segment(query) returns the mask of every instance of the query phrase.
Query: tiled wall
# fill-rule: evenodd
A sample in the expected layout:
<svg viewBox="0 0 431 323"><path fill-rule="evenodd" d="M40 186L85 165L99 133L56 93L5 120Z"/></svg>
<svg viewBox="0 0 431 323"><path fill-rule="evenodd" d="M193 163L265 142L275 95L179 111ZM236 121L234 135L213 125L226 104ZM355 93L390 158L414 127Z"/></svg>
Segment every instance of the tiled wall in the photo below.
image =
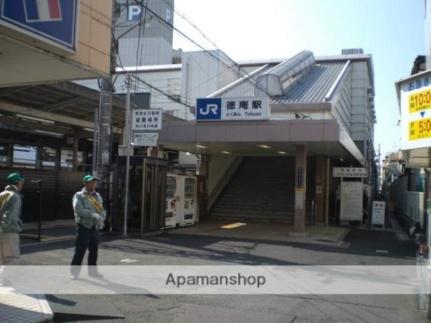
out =
<svg viewBox="0 0 431 323"><path fill-rule="evenodd" d="M80 0L78 23L78 30L77 51L75 55L71 56L72 60L87 66L101 73L109 74L110 64L111 30L112 12L112 0Z"/></svg>

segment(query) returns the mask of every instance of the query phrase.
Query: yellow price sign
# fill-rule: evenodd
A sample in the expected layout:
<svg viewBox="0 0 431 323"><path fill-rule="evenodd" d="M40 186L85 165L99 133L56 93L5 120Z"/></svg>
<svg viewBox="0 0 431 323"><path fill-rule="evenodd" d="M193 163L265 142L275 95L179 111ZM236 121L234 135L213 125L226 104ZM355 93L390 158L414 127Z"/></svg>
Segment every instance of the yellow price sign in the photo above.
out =
<svg viewBox="0 0 431 323"><path fill-rule="evenodd" d="M409 95L409 113L413 113L425 110L431 109L431 89L427 89L427 90L422 91Z"/></svg>
<svg viewBox="0 0 431 323"><path fill-rule="evenodd" d="M431 118L426 118L426 119L411 121L409 124L409 140L414 140L431 138Z"/></svg>

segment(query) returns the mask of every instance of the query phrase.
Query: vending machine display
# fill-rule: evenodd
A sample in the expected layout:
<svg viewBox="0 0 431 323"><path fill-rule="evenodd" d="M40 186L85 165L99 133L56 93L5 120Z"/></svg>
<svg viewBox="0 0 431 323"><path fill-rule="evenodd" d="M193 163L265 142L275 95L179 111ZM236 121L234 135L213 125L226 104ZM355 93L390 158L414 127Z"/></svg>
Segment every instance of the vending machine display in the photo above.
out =
<svg viewBox="0 0 431 323"><path fill-rule="evenodd" d="M179 205L177 201L178 193L178 175L172 174L167 174L166 191L166 209L165 224L165 228L175 228L177 224L177 217L178 209Z"/></svg>
<svg viewBox="0 0 431 323"><path fill-rule="evenodd" d="M179 214L177 214L177 221L179 226L185 226L194 225L197 220L197 182L195 177L191 176L180 175L180 197L179 201L181 205L181 210Z"/></svg>

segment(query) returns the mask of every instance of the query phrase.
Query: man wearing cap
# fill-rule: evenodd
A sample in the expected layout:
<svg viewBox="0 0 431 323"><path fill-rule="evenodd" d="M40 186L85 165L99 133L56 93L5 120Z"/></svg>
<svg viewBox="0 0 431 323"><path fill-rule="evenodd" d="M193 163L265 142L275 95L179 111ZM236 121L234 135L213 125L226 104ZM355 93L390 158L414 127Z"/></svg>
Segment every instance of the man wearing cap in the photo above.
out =
<svg viewBox="0 0 431 323"><path fill-rule="evenodd" d="M81 265L87 248L89 250L88 261L89 274L95 276L100 276L97 271L96 267L97 263L98 247L98 230L103 229L105 218L106 220L106 211L104 210L102 197L95 191L96 187L97 179L91 175L87 175L83 178L84 188L73 196L73 205L75 220L77 227L77 236L75 246L75 250L71 265L72 265L72 278L77 278L79 274Z"/></svg>
<svg viewBox="0 0 431 323"><path fill-rule="evenodd" d="M22 199L20 192L23 189L24 179L19 173L12 173L7 178L7 185L3 192L0 193L0 265L13 265L18 263L20 257L19 234L22 229L21 215Z"/></svg>

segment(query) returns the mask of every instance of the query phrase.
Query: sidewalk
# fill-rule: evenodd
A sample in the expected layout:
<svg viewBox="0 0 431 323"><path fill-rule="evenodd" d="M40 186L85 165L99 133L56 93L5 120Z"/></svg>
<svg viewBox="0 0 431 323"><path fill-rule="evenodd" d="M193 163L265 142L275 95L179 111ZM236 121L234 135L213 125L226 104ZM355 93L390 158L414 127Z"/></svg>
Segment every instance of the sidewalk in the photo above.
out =
<svg viewBox="0 0 431 323"><path fill-rule="evenodd" d="M14 323L29 322L51 322L53 319L53 313L44 295L28 295L18 294L14 292L13 288L0 286L0 322Z"/></svg>
<svg viewBox="0 0 431 323"><path fill-rule="evenodd" d="M200 235L215 237L264 240L286 242L292 242L316 244L340 246L345 236L350 232L350 228L342 227L337 227L321 225L308 226L305 232L301 233L295 233L292 226L284 223L275 223L233 222L229 223L225 221L205 221L194 226L172 229L167 231L175 234Z"/></svg>
<svg viewBox="0 0 431 323"><path fill-rule="evenodd" d="M13 288L0 285L0 322L16 323L27 322L52 322L54 315L48 302L44 295L27 295L16 293ZM47 242L64 241L74 239L75 231L75 226L74 221L64 220L60 221L42 222L42 242ZM41 245L37 240L38 228L37 223L25 223L24 230L21 236L21 246L32 245Z"/></svg>

